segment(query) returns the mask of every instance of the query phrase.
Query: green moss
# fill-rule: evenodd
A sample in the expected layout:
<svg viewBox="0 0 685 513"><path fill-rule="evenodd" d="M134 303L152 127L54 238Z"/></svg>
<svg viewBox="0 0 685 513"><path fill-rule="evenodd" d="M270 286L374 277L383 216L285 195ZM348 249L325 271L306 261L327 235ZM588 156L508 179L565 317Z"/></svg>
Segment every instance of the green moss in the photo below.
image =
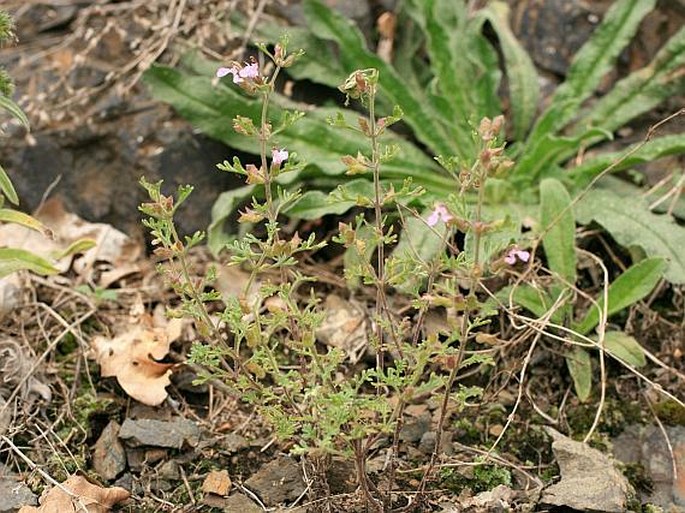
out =
<svg viewBox="0 0 685 513"><path fill-rule="evenodd" d="M624 464L622 467L622 471L624 475L635 490L642 493L649 494L653 491L654 485L653 480L643 465L644 464L637 462L639 463L634 463Z"/></svg>
<svg viewBox="0 0 685 513"><path fill-rule="evenodd" d="M654 409L657 416L665 423L671 425L676 425L685 426L685 408L672 399L668 399L654 405Z"/></svg>
<svg viewBox="0 0 685 513"><path fill-rule="evenodd" d="M598 431L602 432L611 437L618 436L628 425L642 422L643 418L643 412L638 403L634 401L628 401L612 397L606 399L599 422ZM570 431L572 437L584 437L589 430L593 423L597 408L597 404L577 404L568 408L567 415Z"/></svg>
<svg viewBox="0 0 685 513"><path fill-rule="evenodd" d="M512 482L511 472L508 469L498 465L486 465L484 464L473 467L473 476L470 477L457 471L451 467L442 468L440 475L440 481L441 485L457 494L468 488L474 493L479 493L490 490L499 485L511 486Z"/></svg>

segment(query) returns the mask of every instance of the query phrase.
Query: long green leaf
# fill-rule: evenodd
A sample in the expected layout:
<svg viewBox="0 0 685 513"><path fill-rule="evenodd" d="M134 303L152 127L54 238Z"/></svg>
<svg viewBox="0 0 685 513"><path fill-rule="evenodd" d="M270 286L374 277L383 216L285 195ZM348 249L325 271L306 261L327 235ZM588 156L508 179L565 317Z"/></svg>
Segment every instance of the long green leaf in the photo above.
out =
<svg viewBox="0 0 685 513"><path fill-rule="evenodd" d="M3 222L17 224L36 231L46 234L50 233L50 230L42 223L33 217L25 213L16 210L4 208L0 208L0 222Z"/></svg>
<svg viewBox="0 0 685 513"><path fill-rule="evenodd" d="M607 294L607 316L615 314L647 296L654 288L663 275L666 268L666 262L661 258L648 258L632 266L619 276L609 287ZM588 311L580 323L574 326L574 330L583 335L587 334L599 323L600 313L604 303L601 297L597 307L593 305Z"/></svg>
<svg viewBox="0 0 685 513"><path fill-rule="evenodd" d="M509 87L509 92L514 124L513 138L520 141L524 138L532 123L537 110L539 98L539 83L536 69L528 53L514 35L509 25L510 9L506 3L498 0L490 3L485 9L481 10L478 14L486 17L495 31L499 40L504 60Z"/></svg>
<svg viewBox="0 0 685 513"><path fill-rule="evenodd" d="M41 275L48 275L55 274L59 272L51 263L43 258L23 249L7 248L0 248L0 278L21 270L28 270Z"/></svg>
<svg viewBox="0 0 685 513"><path fill-rule="evenodd" d="M642 347L635 338L620 331L608 331L605 333L604 346L606 351L632 367L639 368L646 365L646 360L645 353Z"/></svg>
<svg viewBox="0 0 685 513"><path fill-rule="evenodd" d="M18 206L19 201L18 196L10 179L4 169L0 165L0 190L11 203Z"/></svg>
<svg viewBox="0 0 685 513"><path fill-rule="evenodd" d="M682 70L685 66L685 27L672 36L648 66L634 72L619 82L603 97L594 105L585 117L576 123L577 130L581 130L588 126L600 126L610 131L614 131L633 119L652 109L668 98L685 93L685 74Z"/></svg>
<svg viewBox="0 0 685 513"><path fill-rule="evenodd" d="M576 267L577 261L575 251L575 222L570 195L562 183L554 179L546 179L541 182L540 189L541 210L540 221L540 228L544 234L542 241L550 270L572 285L576 283Z"/></svg>
<svg viewBox="0 0 685 513"><path fill-rule="evenodd" d="M655 214L650 211L646 202L640 198L633 198L630 202L610 190L602 189L595 189L588 192L576 206L576 217L579 223L588 224L593 221L603 226L619 244L625 247L637 246L642 248L649 257L661 257L667 261L665 278L672 283L685 284L685 227L676 224L672 216Z"/></svg>
<svg viewBox="0 0 685 513"><path fill-rule="evenodd" d="M235 213L239 206L247 201L253 194L255 190L255 186L249 185L221 193L212 207L211 216L211 223L207 231L207 246L214 255L218 255L225 245L230 240L230 236L226 233L224 225L226 221L231 215Z"/></svg>
<svg viewBox="0 0 685 513"><path fill-rule="evenodd" d="M642 19L654 8L657 0L617 0L611 5L600 24L590 38L574 56L565 81L555 92L547 115L555 115L554 126L557 130L570 121L575 114L577 106L593 93L606 73L611 70L619 54L634 36ZM562 107L561 111L556 109Z"/></svg>
<svg viewBox="0 0 685 513"><path fill-rule="evenodd" d="M595 90L603 77L612 67L617 57L636 32L640 22L654 7L656 0L616 0L606 13L603 20L591 37L575 55L565 81L556 91L548 107L536 123L529 137L517 169L519 174L530 175L530 170L538 161L529 157L531 152L540 153L540 145L543 140L556 133L570 122L577 113L580 106Z"/></svg>
<svg viewBox="0 0 685 513"><path fill-rule="evenodd" d="M403 79L393 68L367 49L363 36L355 25L317 0L304 0L304 10L308 28L320 39L335 42L338 47L341 63L349 73L361 68L377 68L380 73L379 89L382 95L395 105L401 105L405 114L404 121L411 126L418 139L431 148L434 153L447 155L460 154L461 150L456 143L454 130L449 130L438 121L442 114L438 111L433 110L432 105L420 91L410 89Z"/></svg>
<svg viewBox="0 0 685 513"><path fill-rule="evenodd" d="M585 187L596 176L616 162L611 172L619 172L643 163L654 161L663 157L685 153L685 134L675 134L652 139L645 143L637 143L620 152L602 153L588 159L582 164L569 170L565 178L576 188Z"/></svg>
<svg viewBox="0 0 685 513"><path fill-rule="evenodd" d="M21 122L21 124L27 129L25 130L30 130L30 126L29 121L22 109L10 98L0 93L0 109L3 109L7 111L14 117Z"/></svg>
<svg viewBox="0 0 685 513"><path fill-rule="evenodd" d="M168 102L182 115L206 134L242 151L258 154L259 150L258 141L238 134L232 128L230 121L236 114L259 120L261 106L259 102L241 95L232 84L213 87L209 77L190 75L181 71L154 65L145 73L145 79L156 97ZM358 133L353 131L333 128L326 123L326 118L335 116L339 112L343 112L349 124L356 124L357 114L350 110L323 108L313 111L277 136L277 144L304 156L325 174L340 175L345 171L345 167L340 161L341 156L349 154L354 155L368 146L368 140ZM431 188L449 186L452 182L439 168L436 163L415 146L390 131L384 138L386 143L398 145L400 152L399 157L383 165L388 177L413 177L416 184ZM279 104L274 104L270 110L271 118L276 119L282 118L283 112ZM289 108L295 105L283 98L276 98L277 102Z"/></svg>
<svg viewBox="0 0 685 513"><path fill-rule="evenodd" d="M574 388L578 397L581 402L585 402L590 397L592 385L592 362L588 351L580 347L574 347L573 350L566 355L566 361L568 369L574 383Z"/></svg>

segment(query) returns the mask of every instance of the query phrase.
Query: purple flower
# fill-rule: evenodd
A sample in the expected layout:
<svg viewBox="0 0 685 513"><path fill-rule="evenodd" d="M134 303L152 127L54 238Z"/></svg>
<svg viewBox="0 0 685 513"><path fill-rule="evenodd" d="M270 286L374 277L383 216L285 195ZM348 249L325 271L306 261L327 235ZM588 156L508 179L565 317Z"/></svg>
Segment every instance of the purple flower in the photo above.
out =
<svg viewBox="0 0 685 513"><path fill-rule="evenodd" d="M216 72L216 77L220 78L224 77L230 73L235 73L235 68L219 67Z"/></svg>
<svg viewBox="0 0 685 513"><path fill-rule="evenodd" d="M283 148L284 149L277 150L279 149L273 149L272 152L272 156L273 164L275 165L279 165L281 164L288 159L289 155L288 151Z"/></svg>
<svg viewBox="0 0 685 513"><path fill-rule="evenodd" d="M246 66L241 69L238 74L240 78L247 79L256 79L259 75L258 62L254 62Z"/></svg>
<svg viewBox="0 0 685 513"><path fill-rule="evenodd" d="M449 212L445 206L445 205L441 203L437 203L434 210L431 213L427 219L428 226L433 227L440 221L442 221L446 223L453 219L453 217Z"/></svg>
<svg viewBox="0 0 685 513"><path fill-rule="evenodd" d="M504 258L504 262L509 265L516 265L517 259L523 262L528 262L530 258L530 253L524 250L520 250L517 248L512 248L507 254Z"/></svg>

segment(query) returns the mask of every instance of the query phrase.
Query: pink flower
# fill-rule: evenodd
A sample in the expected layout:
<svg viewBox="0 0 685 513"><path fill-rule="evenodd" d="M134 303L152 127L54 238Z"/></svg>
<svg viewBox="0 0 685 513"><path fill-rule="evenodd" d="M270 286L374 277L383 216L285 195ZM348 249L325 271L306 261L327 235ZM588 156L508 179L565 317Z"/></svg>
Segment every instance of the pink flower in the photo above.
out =
<svg viewBox="0 0 685 513"><path fill-rule="evenodd" d="M288 159L289 155L288 151L283 148L284 149L277 150L279 149L273 149L272 152L272 160L274 165L279 165L281 164Z"/></svg>
<svg viewBox="0 0 685 513"><path fill-rule="evenodd" d="M431 213L427 219L428 226L432 227L436 225L440 220L446 223L453 219L453 216L449 212L445 206L445 205L441 203L437 203L434 210Z"/></svg>
<svg viewBox="0 0 685 513"><path fill-rule="evenodd" d="M259 75L258 62L254 62L246 66L241 69L238 74L240 78L247 79L256 79Z"/></svg>
<svg viewBox="0 0 685 513"><path fill-rule="evenodd" d="M235 73L236 70L235 67L231 68L223 67L219 67L216 72L216 77L220 78L224 77L230 73Z"/></svg>
<svg viewBox="0 0 685 513"><path fill-rule="evenodd" d="M524 250L520 250L517 248L512 248L507 254L504 258L504 262L509 265L516 265L517 259L523 262L528 262L530 258L530 253Z"/></svg>
<svg viewBox="0 0 685 513"><path fill-rule="evenodd" d="M259 70L257 61L252 63L241 66L237 63L230 67L221 67L217 69L216 74L217 78L222 78L230 74L233 75L233 83L238 84L242 83L246 79L253 80L259 77Z"/></svg>

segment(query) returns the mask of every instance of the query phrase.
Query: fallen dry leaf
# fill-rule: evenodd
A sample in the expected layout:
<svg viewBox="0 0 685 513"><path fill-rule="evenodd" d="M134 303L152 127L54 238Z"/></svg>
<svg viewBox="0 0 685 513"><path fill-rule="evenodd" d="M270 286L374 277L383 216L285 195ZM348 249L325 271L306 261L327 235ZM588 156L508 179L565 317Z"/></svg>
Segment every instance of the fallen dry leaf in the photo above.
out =
<svg viewBox="0 0 685 513"><path fill-rule="evenodd" d="M54 238L48 238L43 234L16 224L5 224L0 227L0 244L26 250L52 261L79 240L95 240L95 246L84 251L82 255L77 261L73 261L73 256L65 256L56 261L54 265L63 272L69 269L72 265L79 274L86 275L90 272L96 262L105 262L116 268L126 269L127 274L138 271L136 262L141 254L142 248L124 233L107 224L101 223L91 223L65 210L61 201L53 198L47 201L33 216L41 222L52 232ZM109 276L109 283L97 285L106 286L113 282Z"/></svg>
<svg viewBox="0 0 685 513"><path fill-rule="evenodd" d="M115 505L128 499L130 494L126 489L118 487L105 488L92 484L80 476L72 476L59 486L55 486L44 493L39 502L40 507L23 506L18 513L81 513L85 510L89 513L106 513Z"/></svg>
<svg viewBox="0 0 685 513"><path fill-rule="evenodd" d="M170 376L175 363L162 363L169 350L169 346L181 333L178 324L184 322L179 319L173 319L164 327L152 327L142 324L133 326L123 333L111 339L100 336L94 338L91 344L93 357L101 367L101 377L115 377L126 393L133 398L147 405L156 406L162 403L167 397L166 387L170 384Z"/></svg>
<svg viewBox="0 0 685 513"><path fill-rule="evenodd" d="M344 350L353 365L359 360L368 345L366 316L350 302L332 293L325 300L325 317L320 327L316 332L317 337L322 343Z"/></svg>
<svg viewBox="0 0 685 513"><path fill-rule="evenodd" d="M231 488L232 484L231 480L226 470L216 471L216 470L209 473L203 482L202 487L202 491L206 494L212 494L222 496L227 496Z"/></svg>

